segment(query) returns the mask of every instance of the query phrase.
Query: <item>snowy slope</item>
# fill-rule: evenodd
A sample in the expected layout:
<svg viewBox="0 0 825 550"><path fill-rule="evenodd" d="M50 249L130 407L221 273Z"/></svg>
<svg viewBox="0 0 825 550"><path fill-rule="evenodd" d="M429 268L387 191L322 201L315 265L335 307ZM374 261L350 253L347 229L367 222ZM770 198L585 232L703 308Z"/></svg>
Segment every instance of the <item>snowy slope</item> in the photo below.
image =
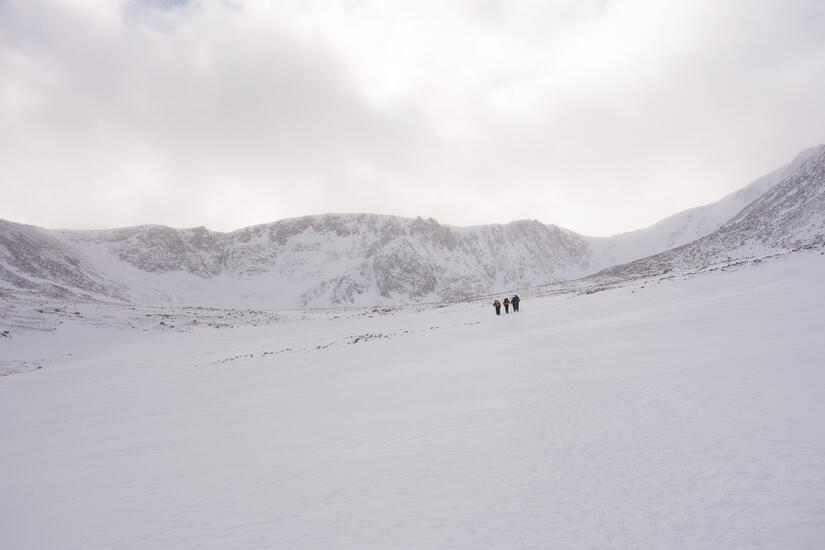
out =
<svg viewBox="0 0 825 550"><path fill-rule="evenodd" d="M760 261L763 257L806 249L822 249L825 245L825 146L821 146L800 165L714 232L688 244L653 256L611 268L595 275L591 279L607 279L626 280L631 278L648 277L674 272L693 271L723 264L734 264L746 261Z"/></svg>
<svg viewBox="0 0 825 550"><path fill-rule="evenodd" d="M68 245L50 231L31 226L0 220L0 296L6 296L13 293L42 294L64 298L72 296L79 297L88 297L123 298L126 290L115 284L72 246Z"/></svg>
<svg viewBox="0 0 825 550"><path fill-rule="evenodd" d="M770 173L714 203L686 210L666 218L647 228L606 238L589 238L589 242L594 251L594 263L605 267L624 263L656 254L688 243L710 234L720 228L749 204L788 176L794 173L808 160L820 154L825 146L820 145L803 151L790 163Z"/></svg>
<svg viewBox="0 0 825 550"><path fill-rule="evenodd" d="M0 378L0 530L3 549L302 548L659 548L818 548L825 539L825 376L824 317L825 257L808 251L734 272L718 272L646 286L627 286L591 295L562 294L524 302L520 313L496 317L487 302L385 310L295 313L264 327L247 326L228 330L206 326L182 328L184 312L168 307L166 320L179 328L148 331L97 326L91 319L68 321L55 332L25 332L0 340L5 358L28 359L48 350L56 361L42 370ZM143 317L143 312L111 308L108 312L125 327Z"/></svg>

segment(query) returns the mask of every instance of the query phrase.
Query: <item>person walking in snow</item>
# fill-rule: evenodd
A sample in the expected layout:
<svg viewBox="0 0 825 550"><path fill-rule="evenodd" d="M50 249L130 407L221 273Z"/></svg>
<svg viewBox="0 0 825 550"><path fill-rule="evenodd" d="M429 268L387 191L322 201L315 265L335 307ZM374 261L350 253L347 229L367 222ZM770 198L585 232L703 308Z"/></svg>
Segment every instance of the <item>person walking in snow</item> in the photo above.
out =
<svg viewBox="0 0 825 550"><path fill-rule="evenodd" d="M509 298L505 297L503 304L505 309L505 313L509 313L509 310L510 302Z"/></svg>
<svg viewBox="0 0 825 550"><path fill-rule="evenodd" d="M500 313L501 303L496 299L493 304L493 305L495 309L496 315L500 315Z"/></svg>
<svg viewBox="0 0 825 550"><path fill-rule="evenodd" d="M518 295L516 293L511 300L514 312L518 312L519 310L519 305L520 299Z"/></svg>

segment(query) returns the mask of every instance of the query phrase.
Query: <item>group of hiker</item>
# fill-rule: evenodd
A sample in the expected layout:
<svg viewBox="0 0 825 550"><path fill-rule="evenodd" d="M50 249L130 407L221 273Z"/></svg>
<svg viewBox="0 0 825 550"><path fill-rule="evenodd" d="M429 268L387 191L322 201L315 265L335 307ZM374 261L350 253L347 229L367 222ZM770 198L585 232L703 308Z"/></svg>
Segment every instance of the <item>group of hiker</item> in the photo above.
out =
<svg viewBox="0 0 825 550"><path fill-rule="evenodd" d="M520 299L517 294L510 298L505 297L503 301L503 305L505 310L505 313L509 313L509 308L511 304L514 312L518 312ZM497 298L493 304L495 309L496 315L500 315L500 312L502 304Z"/></svg>

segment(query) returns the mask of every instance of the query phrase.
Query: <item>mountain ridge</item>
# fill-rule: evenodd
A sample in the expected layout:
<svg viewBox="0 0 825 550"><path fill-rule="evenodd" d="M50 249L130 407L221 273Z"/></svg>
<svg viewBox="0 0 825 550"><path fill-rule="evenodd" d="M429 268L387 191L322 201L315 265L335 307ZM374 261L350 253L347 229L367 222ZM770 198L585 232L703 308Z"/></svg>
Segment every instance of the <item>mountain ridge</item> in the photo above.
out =
<svg viewBox="0 0 825 550"><path fill-rule="evenodd" d="M713 232L681 246L644 258L606 269L589 277L594 280L611 279L622 280L654 276L677 271L705 269L716 264L758 261L763 257L806 249L825 247L825 145L806 151L806 157L778 183L769 187L760 195Z"/></svg>
<svg viewBox="0 0 825 550"><path fill-rule="evenodd" d="M806 214L784 219L790 233L801 233L800 242L810 238L807 226L818 223L819 178L809 167L825 165L825 145L803 151L792 162L714 203L672 215L648 228L607 238L587 237L561 227L532 220L464 227L441 224L433 218L356 213L303 216L222 232L200 227L178 229L154 224L99 230L51 230L0 220L0 292L26 292L58 297L102 298L137 303L181 303L245 307L254 305L277 308L396 304L419 301L456 300L501 290L538 286L604 272L602 276L633 276L635 272L655 271L655 265L699 265L663 255L697 242L707 244L687 249L694 258L705 257L705 263L721 256L701 246L733 247L733 238L755 240L758 232L782 233L783 227L768 220L793 209L796 199L808 204ZM751 213L735 237L710 239L747 211ZM753 206L779 186L785 191L768 207ZM762 244L780 249L783 244L778 241ZM796 188L810 190L801 196L791 192Z"/></svg>

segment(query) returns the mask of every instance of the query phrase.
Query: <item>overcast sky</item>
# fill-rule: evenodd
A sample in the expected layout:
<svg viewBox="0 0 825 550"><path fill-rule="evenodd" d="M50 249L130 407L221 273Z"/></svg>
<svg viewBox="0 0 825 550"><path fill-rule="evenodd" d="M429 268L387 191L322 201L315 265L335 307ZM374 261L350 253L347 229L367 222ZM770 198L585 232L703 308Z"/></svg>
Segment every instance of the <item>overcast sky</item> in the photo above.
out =
<svg viewBox="0 0 825 550"><path fill-rule="evenodd" d="M227 230L288 217L329 212L366 212L435 218L446 224L466 225L536 219L594 236L642 228L672 213L715 200L791 160L802 149L825 142L825 3L820 0L562 0L545 2L490 0L384 2L351 0L337 2L246 0L0 0L0 218L54 228L98 228L153 223Z"/></svg>

